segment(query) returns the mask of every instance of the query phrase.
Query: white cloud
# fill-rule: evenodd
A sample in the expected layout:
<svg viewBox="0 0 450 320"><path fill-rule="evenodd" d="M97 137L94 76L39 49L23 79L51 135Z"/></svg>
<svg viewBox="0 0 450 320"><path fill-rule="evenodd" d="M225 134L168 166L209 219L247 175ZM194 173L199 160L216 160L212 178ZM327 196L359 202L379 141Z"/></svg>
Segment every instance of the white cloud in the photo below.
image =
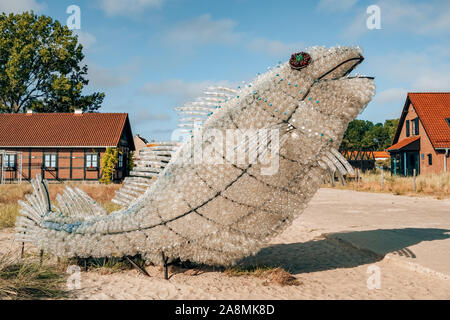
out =
<svg viewBox="0 0 450 320"><path fill-rule="evenodd" d="M437 91L435 90L449 91L450 87L450 64L445 56L438 57L427 53L434 49L426 48L421 52L417 52L407 51L388 54L375 58L373 62L377 67L379 72L392 80L409 84L410 91Z"/></svg>
<svg viewBox="0 0 450 320"><path fill-rule="evenodd" d="M0 12L11 13L20 13L26 11L39 11L45 8L45 5L42 3L40 3L35 0L4 0L0 2Z"/></svg>
<svg viewBox="0 0 450 320"><path fill-rule="evenodd" d="M84 32L80 30L73 30L73 33L78 36L78 42L82 44L84 49L88 50L89 49L93 46L92 45L96 43L96 41L97 41L95 36L87 32Z"/></svg>
<svg viewBox="0 0 450 320"><path fill-rule="evenodd" d="M282 57L287 56L295 52L304 47L304 44L300 42L292 43L285 43L281 41L277 40L272 40L264 38L257 38L248 42L247 47L249 50L257 52L265 52L272 56L277 57Z"/></svg>
<svg viewBox="0 0 450 320"><path fill-rule="evenodd" d="M377 94L374 98L374 102L383 103L389 103L398 102L404 100L408 91L406 89L398 88L390 88L388 89L383 91Z"/></svg>
<svg viewBox="0 0 450 320"><path fill-rule="evenodd" d="M114 16L119 15L128 16L137 14L148 8L158 8L162 6L164 0L97 0L101 9L109 16Z"/></svg>
<svg viewBox="0 0 450 320"><path fill-rule="evenodd" d="M237 24L236 22L230 19L212 20L211 15L206 14L190 20L180 23L166 33L164 36L167 42L175 45L186 44L208 44L212 43L227 44L232 44L236 43L240 40L242 35L234 31L234 29Z"/></svg>
<svg viewBox="0 0 450 320"><path fill-rule="evenodd" d="M211 82L213 81L193 82L186 82L182 80L178 79L174 79L163 82L157 83L148 82L140 89L140 93L150 97L159 96L169 96L176 99L175 103L183 103L194 100L196 98L202 95L202 94L208 87L213 85L230 87L233 88L237 86L227 81Z"/></svg>
<svg viewBox="0 0 450 320"><path fill-rule="evenodd" d="M304 47L304 44L300 42L293 42L287 43L279 40L275 40L262 37L254 37L247 33L236 31L237 22L231 19L213 20L210 14L205 14L198 17L183 22L175 26L167 32L161 35L162 39L167 43L178 46L183 45L185 51L195 47L207 45L231 45L233 46L240 45L247 50L254 52L262 52L271 56L278 57L282 57L290 54Z"/></svg>
<svg viewBox="0 0 450 320"><path fill-rule="evenodd" d="M415 90L420 91L443 91L448 92L450 89L450 68L446 68L448 69L442 73L443 70L428 70L424 73L418 76L414 81L412 86Z"/></svg>
<svg viewBox="0 0 450 320"><path fill-rule="evenodd" d="M160 112L153 113L146 109L141 109L136 112L134 112L132 117L133 119L134 124L137 124L144 123L152 121L159 121L157 122L164 121L168 121L172 119L168 113Z"/></svg>
<svg viewBox="0 0 450 320"><path fill-rule="evenodd" d="M390 32L409 32L421 35L429 35L433 36L450 33L450 2L437 1L421 2L415 2L408 0L400 0L396 1L388 0L381 0L373 4L380 6L381 20L381 28ZM368 16L365 11L365 6L358 13L350 24L344 31L344 36L348 38L355 38L369 31L366 26L366 20Z"/></svg>
<svg viewBox="0 0 450 320"><path fill-rule="evenodd" d="M335 11L340 10L342 11L347 10L355 5L358 1L359 0L320 0L317 6L317 9L327 11Z"/></svg>
<svg viewBox="0 0 450 320"><path fill-rule="evenodd" d="M121 70L111 69L107 69L94 64L88 64L88 72L89 86L103 89L110 88L118 87L128 83L131 79L131 77Z"/></svg>

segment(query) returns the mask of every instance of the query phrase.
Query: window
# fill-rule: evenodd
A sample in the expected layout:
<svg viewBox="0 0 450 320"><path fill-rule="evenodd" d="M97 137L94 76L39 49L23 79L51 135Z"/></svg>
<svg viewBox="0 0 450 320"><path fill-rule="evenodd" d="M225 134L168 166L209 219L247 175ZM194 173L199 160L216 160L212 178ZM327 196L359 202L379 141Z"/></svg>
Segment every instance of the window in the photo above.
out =
<svg viewBox="0 0 450 320"><path fill-rule="evenodd" d="M118 166L119 168L123 168L123 154L119 154L118 159Z"/></svg>
<svg viewBox="0 0 450 320"><path fill-rule="evenodd" d="M450 126L450 118L446 118L446 121L449 126Z"/></svg>
<svg viewBox="0 0 450 320"><path fill-rule="evenodd" d="M432 154L428 154L428 165L432 165Z"/></svg>
<svg viewBox="0 0 450 320"><path fill-rule="evenodd" d="M414 135L419 135L419 119L418 117L414 119Z"/></svg>
<svg viewBox="0 0 450 320"><path fill-rule="evenodd" d="M45 154L44 157L44 166L47 168L55 168L57 167L56 163L57 159L56 154Z"/></svg>
<svg viewBox="0 0 450 320"><path fill-rule="evenodd" d="M96 154L86 154L86 168L98 168L98 155Z"/></svg>
<svg viewBox="0 0 450 320"><path fill-rule="evenodd" d="M3 157L3 161L4 165L3 166L7 168L15 168L16 166L16 156L13 154L5 154Z"/></svg>
<svg viewBox="0 0 450 320"><path fill-rule="evenodd" d="M406 120L406 136L409 137L410 135L410 121L408 120Z"/></svg>

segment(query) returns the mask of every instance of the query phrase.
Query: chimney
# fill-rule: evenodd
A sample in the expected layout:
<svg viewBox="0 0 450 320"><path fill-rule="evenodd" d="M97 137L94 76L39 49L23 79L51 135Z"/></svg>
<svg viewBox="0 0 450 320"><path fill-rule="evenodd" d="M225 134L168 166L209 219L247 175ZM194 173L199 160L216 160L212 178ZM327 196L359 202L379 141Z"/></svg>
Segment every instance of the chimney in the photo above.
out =
<svg viewBox="0 0 450 320"><path fill-rule="evenodd" d="M28 108L26 113L30 115L34 113L33 109L29 108L29 110Z"/></svg>
<svg viewBox="0 0 450 320"><path fill-rule="evenodd" d="M74 110L74 114L82 114L83 113L82 109L77 108L77 109Z"/></svg>

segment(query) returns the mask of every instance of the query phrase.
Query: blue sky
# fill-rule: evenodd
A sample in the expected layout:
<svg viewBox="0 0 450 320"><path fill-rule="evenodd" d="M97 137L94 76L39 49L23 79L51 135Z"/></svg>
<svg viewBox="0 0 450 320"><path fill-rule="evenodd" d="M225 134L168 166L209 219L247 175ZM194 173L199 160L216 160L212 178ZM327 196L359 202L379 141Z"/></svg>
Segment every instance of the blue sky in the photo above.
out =
<svg viewBox="0 0 450 320"><path fill-rule="evenodd" d="M69 15L65 12L69 5L78 5L81 10L81 29L76 31L84 48L85 62L88 66L90 83L85 92L103 91L106 95L101 112L128 112L132 123L133 132L152 140L167 140L176 127L177 116L173 108L196 97L209 85L219 84L235 87L242 81L249 81L259 72L264 72L267 67L288 59L291 53L312 45L360 45L364 50L365 62L354 72L376 76L377 95L359 118L379 122L398 117L408 91L450 91L450 1L442 0L428 1L394 0L369 1L359 0L280 1L258 0L94 0L89 1L61 0L0 0L0 11L19 12L32 9L39 14L49 15L65 24ZM369 30L366 26L367 6L377 4L381 10L381 29Z"/></svg>

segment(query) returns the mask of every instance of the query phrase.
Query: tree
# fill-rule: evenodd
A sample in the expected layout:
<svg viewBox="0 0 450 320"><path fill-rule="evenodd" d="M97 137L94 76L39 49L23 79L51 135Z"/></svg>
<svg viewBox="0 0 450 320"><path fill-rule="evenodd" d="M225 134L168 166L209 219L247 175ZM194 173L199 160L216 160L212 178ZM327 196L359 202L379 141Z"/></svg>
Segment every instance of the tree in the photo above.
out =
<svg viewBox="0 0 450 320"><path fill-rule="evenodd" d="M384 124L378 123L374 125L371 121L357 120L350 122L344 135L342 143L340 147L341 150L376 150L380 151L384 150L391 145L398 125L399 119L395 119L391 120L386 120Z"/></svg>
<svg viewBox="0 0 450 320"><path fill-rule="evenodd" d="M0 112L14 113L23 112L29 108L39 112L72 112L76 107L86 111L93 111L99 108L104 98L104 93L95 93L83 96L82 89L89 82L86 78L88 69L86 65L80 65L84 57L82 50L82 45L78 43L78 37L71 32L67 27L47 16L38 16L31 12L25 12L21 14L0 14Z"/></svg>
<svg viewBox="0 0 450 320"><path fill-rule="evenodd" d="M362 140L362 148L370 150L380 150L378 151L385 150L390 144L390 138L388 128L384 127L382 123L377 123L371 128L366 132Z"/></svg>
<svg viewBox="0 0 450 320"><path fill-rule="evenodd" d="M361 120L352 120L349 124L344 134L343 140L341 145L341 149L346 150L356 150L362 148L362 142L363 138L367 131L368 131L373 127L373 123L369 121Z"/></svg>
<svg viewBox="0 0 450 320"><path fill-rule="evenodd" d="M388 130L390 138L390 146L393 142L393 140L399 123L399 119L389 119L391 120L386 120L384 126L388 128Z"/></svg>

